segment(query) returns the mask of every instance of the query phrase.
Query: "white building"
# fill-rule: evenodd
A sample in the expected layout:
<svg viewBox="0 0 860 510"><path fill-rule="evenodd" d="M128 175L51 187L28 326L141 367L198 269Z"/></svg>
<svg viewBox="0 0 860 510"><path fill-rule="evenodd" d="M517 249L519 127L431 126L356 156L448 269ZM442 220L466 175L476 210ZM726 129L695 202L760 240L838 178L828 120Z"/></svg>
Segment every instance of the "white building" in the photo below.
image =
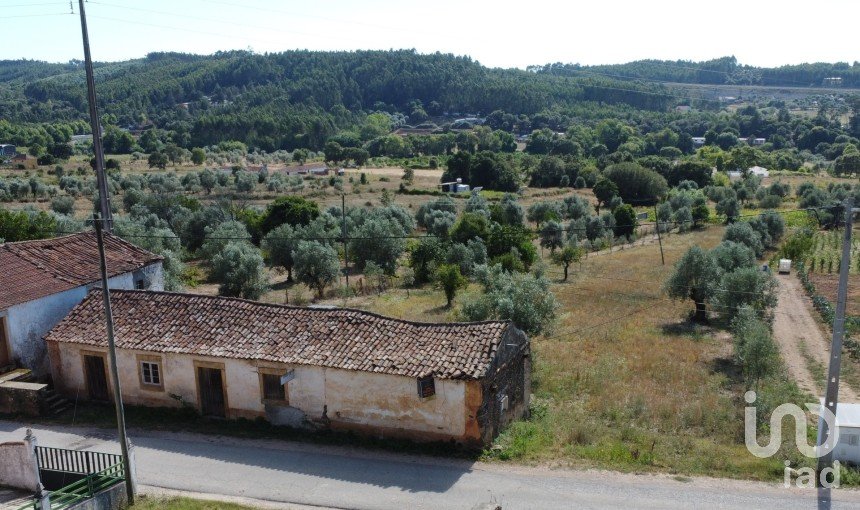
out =
<svg viewBox="0 0 860 510"><path fill-rule="evenodd" d="M0 244L0 373L10 366L27 368L37 375L46 375L50 371L43 336L65 316L71 309L85 298L89 290L101 284L99 259L95 234L91 231L57 238ZM110 288L163 290L162 258L139 248L115 236L105 235L105 247Z"/></svg>
<svg viewBox="0 0 860 510"><path fill-rule="evenodd" d="M843 403L839 402L837 406L837 411L836 422L840 435L834 451L833 458L841 463L848 463L856 465L860 465L860 404L854 403Z"/></svg>

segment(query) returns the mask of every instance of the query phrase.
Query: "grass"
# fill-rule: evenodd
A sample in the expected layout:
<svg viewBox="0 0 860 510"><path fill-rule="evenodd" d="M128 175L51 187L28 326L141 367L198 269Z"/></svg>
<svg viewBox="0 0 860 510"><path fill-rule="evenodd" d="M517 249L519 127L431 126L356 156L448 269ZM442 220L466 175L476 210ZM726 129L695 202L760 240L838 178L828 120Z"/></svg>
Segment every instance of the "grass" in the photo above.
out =
<svg viewBox="0 0 860 510"><path fill-rule="evenodd" d="M131 508L135 510L253 510L254 507L246 506L232 503L194 499L185 497L152 497L143 495L138 497L137 501Z"/></svg>

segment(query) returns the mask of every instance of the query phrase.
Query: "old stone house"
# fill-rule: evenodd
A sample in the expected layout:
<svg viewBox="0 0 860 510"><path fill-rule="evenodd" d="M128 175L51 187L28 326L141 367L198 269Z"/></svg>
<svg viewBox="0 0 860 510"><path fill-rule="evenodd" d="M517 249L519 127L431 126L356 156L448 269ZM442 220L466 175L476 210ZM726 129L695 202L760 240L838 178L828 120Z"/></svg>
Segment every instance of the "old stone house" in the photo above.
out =
<svg viewBox="0 0 860 510"><path fill-rule="evenodd" d="M77 304L84 299L91 288L101 285L99 259L95 234L90 231L56 238L0 244L0 374L5 367L16 366L29 369L37 376L46 375L50 372L43 336L54 326ZM105 235L105 246L110 288L163 290L162 259L115 236Z"/></svg>
<svg viewBox="0 0 860 510"><path fill-rule="evenodd" d="M451 440L474 446L489 443L502 427L527 411L530 388L530 353L528 337L508 322L431 324L404 321L357 310L295 307L228 298L175 293L119 290L111 291L120 379L125 403L145 406L191 406L204 415L232 418L264 418L275 424L346 429L388 437L394 436L420 440ZM99 400L110 398L111 392L107 371L106 340L101 291L94 291L46 336L55 384L66 395L79 395Z"/></svg>

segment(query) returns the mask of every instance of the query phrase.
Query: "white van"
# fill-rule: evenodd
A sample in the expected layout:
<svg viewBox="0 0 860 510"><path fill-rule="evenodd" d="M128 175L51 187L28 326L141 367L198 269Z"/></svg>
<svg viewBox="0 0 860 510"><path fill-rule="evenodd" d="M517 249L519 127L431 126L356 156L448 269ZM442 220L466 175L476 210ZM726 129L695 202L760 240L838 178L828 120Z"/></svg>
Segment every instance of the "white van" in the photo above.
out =
<svg viewBox="0 0 860 510"><path fill-rule="evenodd" d="M792 260L788 259L780 259L778 266L778 274L790 274Z"/></svg>

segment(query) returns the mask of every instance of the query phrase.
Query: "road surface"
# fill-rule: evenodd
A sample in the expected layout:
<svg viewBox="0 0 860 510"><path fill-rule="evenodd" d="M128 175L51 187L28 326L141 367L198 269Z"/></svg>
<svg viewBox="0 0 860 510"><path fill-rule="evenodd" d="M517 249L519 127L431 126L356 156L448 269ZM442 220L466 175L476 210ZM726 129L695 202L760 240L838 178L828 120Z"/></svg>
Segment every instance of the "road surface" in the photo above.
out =
<svg viewBox="0 0 860 510"><path fill-rule="evenodd" d="M767 508L801 509L830 508L819 504L814 489L784 489L781 485L705 478L685 479L659 475L637 475L606 472L524 467L372 452L347 448L264 440L252 440L190 434L133 430L129 433L136 446L138 479L146 491L160 488L265 501L267 507L280 502L323 507L358 509L471 509L479 504L497 502L506 510L574 508L599 509L630 508L717 508L736 509ZM42 446L119 452L112 430L38 425L31 428ZM860 508L860 491L838 490L832 494L832 508ZM25 435L26 424L0 420L0 442L20 439Z"/></svg>
<svg viewBox="0 0 860 510"><path fill-rule="evenodd" d="M825 372L828 366L831 340L822 330L814 315L815 310L796 276L792 275L777 275L778 285L778 301L774 316L774 336L779 346L783 360L791 376L797 383L800 388L816 396L821 396L824 392L824 374L817 378L809 368L807 357L811 357ZM840 384L838 400L848 402L859 402L857 392L843 380Z"/></svg>

